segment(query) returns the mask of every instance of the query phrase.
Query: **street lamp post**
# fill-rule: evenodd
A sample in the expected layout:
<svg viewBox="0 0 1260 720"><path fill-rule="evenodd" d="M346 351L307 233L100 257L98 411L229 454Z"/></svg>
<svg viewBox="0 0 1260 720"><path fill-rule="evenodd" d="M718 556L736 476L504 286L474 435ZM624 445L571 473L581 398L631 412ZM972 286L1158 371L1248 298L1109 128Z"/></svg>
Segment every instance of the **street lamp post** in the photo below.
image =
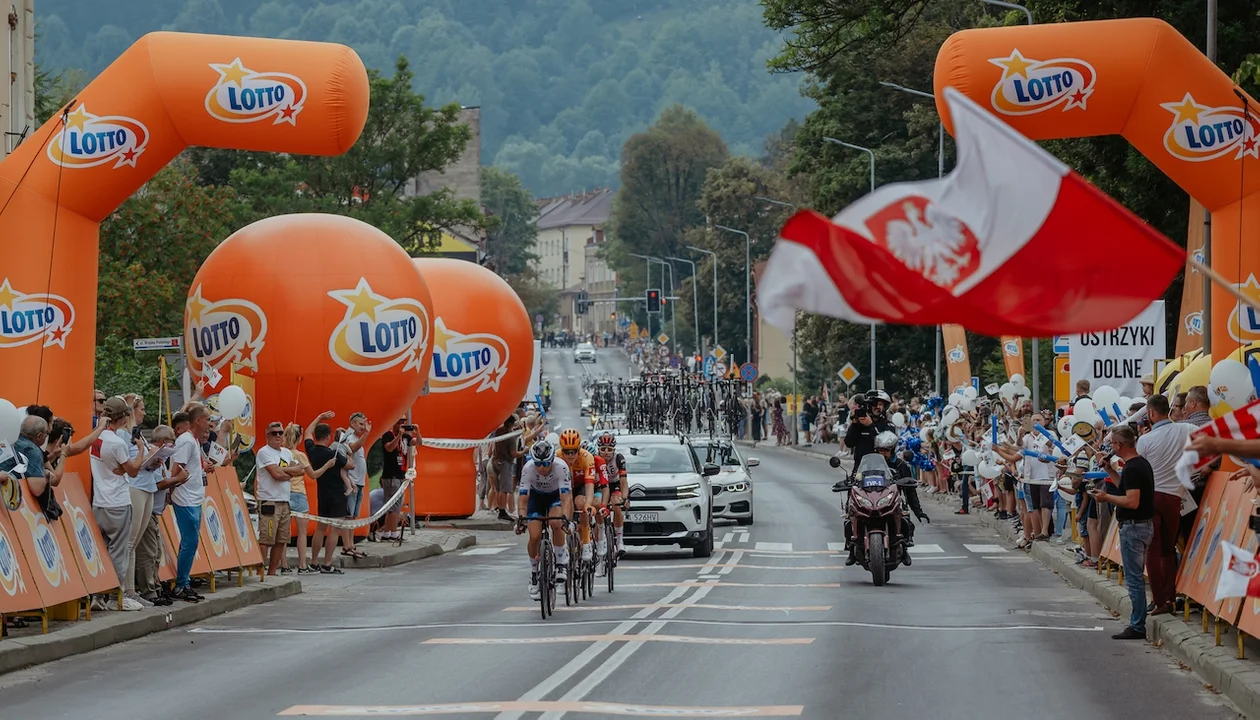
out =
<svg viewBox="0 0 1260 720"><path fill-rule="evenodd" d="M628 255L645 259L647 261L649 270L652 262L655 262L663 266L663 269L669 271L668 287L667 294L663 297L668 298L673 292L674 286L672 270L672 266L666 261L660 258L633 253L627 253ZM670 307L670 332L676 336L676 325L674 311L673 307ZM674 348L676 353L677 347L677 341L675 336L670 338L674 341ZM661 326L664 331L665 320L662 315ZM664 280L664 272L662 272L662 280ZM650 324L650 312L648 315Z"/></svg>
<svg viewBox="0 0 1260 720"><path fill-rule="evenodd" d="M719 345L718 338L718 303L717 280L717 258L715 253L703 248L687 245L687 249L712 256L712 279L713 301L713 336L712 340L715 347Z"/></svg>
<svg viewBox="0 0 1260 720"><path fill-rule="evenodd" d="M870 184L871 192L875 192L875 153L869 148L828 137L823 137L823 141L862 151L868 155L870 162ZM870 325L870 344L871 390L877 389L876 376L876 333L875 324Z"/></svg>
<svg viewBox="0 0 1260 720"><path fill-rule="evenodd" d="M693 325L695 333L695 338L696 354L700 355L700 332L698 324L698 312L696 266L694 261L677 257L667 256L668 260L686 263L690 265L692 270L693 292Z"/></svg>
<svg viewBox="0 0 1260 720"><path fill-rule="evenodd" d="M1034 24L1033 18L1029 9L1025 6L1001 0L980 0L980 2L1005 8L1019 10L1025 14L1029 25Z"/></svg>
<svg viewBox="0 0 1260 720"><path fill-rule="evenodd" d="M798 433L798 417L800 410L798 396L798 383L797 379L798 371L797 323L799 319L799 311L794 313L794 321L791 339L792 359L792 397L791 430L792 444L796 445L799 440ZM754 196L757 200L778 206L789 208L794 214L798 209L795 204L763 196Z"/></svg>
<svg viewBox="0 0 1260 720"><path fill-rule="evenodd" d="M935 359L934 388L937 395L941 395L942 353L942 327L938 324L935 336ZM938 178L943 177L944 173L944 152L945 148L944 139L945 133L942 119L939 123L938 134ZM905 87L901 85L889 82L881 81L882 86L919 97L935 100L935 96L931 93Z"/></svg>
<svg viewBox="0 0 1260 720"><path fill-rule="evenodd" d="M746 232L721 225L713 224L715 228L744 236L746 241L746 362L751 362L751 256L750 252L751 244L750 235Z"/></svg>

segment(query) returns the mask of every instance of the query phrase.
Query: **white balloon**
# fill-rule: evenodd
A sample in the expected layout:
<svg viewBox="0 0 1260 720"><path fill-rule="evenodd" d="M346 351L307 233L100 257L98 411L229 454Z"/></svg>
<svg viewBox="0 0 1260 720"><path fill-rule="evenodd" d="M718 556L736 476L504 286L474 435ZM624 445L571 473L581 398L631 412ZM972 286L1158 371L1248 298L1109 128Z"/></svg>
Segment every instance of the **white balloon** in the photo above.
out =
<svg viewBox="0 0 1260 720"><path fill-rule="evenodd" d="M901 412L897 412L892 415L891 421L894 427L901 428L905 426L905 416Z"/></svg>
<svg viewBox="0 0 1260 720"><path fill-rule="evenodd" d="M921 441L925 443L929 442L928 433L932 430L931 426L925 426L920 429L919 433L919 437Z"/></svg>
<svg viewBox="0 0 1260 720"><path fill-rule="evenodd" d="M1129 408L1134 402L1130 397L1122 396L1118 399L1117 403L1122 414L1126 417L1130 414Z"/></svg>
<svg viewBox="0 0 1260 720"><path fill-rule="evenodd" d="M983 478L988 479L995 479L1002 473L1002 469L1000 465L985 464L979 467L978 471Z"/></svg>
<svg viewBox="0 0 1260 720"><path fill-rule="evenodd" d="M968 399L975 399L978 395L977 389L973 386L967 386L963 391L962 395Z"/></svg>
<svg viewBox="0 0 1260 720"><path fill-rule="evenodd" d="M947 426L952 426L959 418L959 411L957 407L950 406L946 408L943 413L942 420L943 424Z"/></svg>
<svg viewBox="0 0 1260 720"><path fill-rule="evenodd" d="M963 395L957 392L950 394L948 401L948 405L953 406L958 406L961 402L963 398Z"/></svg>
<svg viewBox="0 0 1260 720"><path fill-rule="evenodd" d="M1208 389L1214 415L1219 416L1240 408L1256 399L1256 393L1247 366L1236 360L1226 358L1217 362L1211 370Z"/></svg>
<svg viewBox="0 0 1260 720"><path fill-rule="evenodd" d="M1025 381L1023 375L1016 373L1010 377L1010 382L1017 390L1025 387Z"/></svg>
<svg viewBox="0 0 1260 720"><path fill-rule="evenodd" d="M243 389L235 385L229 385L219 393L217 403L218 409L223 419L235 420L241 417L247 402L247 397Z"/></svg>
<svg viewBox="0 0 1260 720"><path fill-rule="evenodd" d="M1087 422L1094 425L1099 420L1093 401L1087 398L1082 398L1073 405L1073 422Z"/></svg>
<svg viewBox="0 0 1260 720"><path fill-rule="evenodd" d="M1031 390L1026 386L1020 388L1017 393L1019 398L1025 400L1031 398Z"/></svg>
<svg viewBox="0 0 1260 720"><path fill-rule="evenodd" d="M0 442L11 446L19 438L22 417L17 408L8 400L0 398Z"/></svg>
<svg viewBox="0 0 1260 720"><path fill-rule="evenodd" d="M1011 401L1013 400L1017 392L1017 388L1009 381L1000 385L999 394L1004 400Z"/></svg>
<svg viewBox="0 0 1260 720"><path fill-rule="evenodd" d="M1057 427L1058 433L1061 438L1069 437L1071 434L1070 430L1071 428L1072 420L1071 416L1065 416L1057 421Z"/></svg>
<svg viewBox="0 0 1260 720"><path fill-rule="evenodd" d="M1092 394L1095 407L1106 409L1110 412L1112 404L1118 404L1121 396L1116 389L1108 385L1104 385L1096 389Z"/></svg>
<svg viewBox="0 0 1260 720"><path fill-rule="evenodd" d="M979 461L979 455L972 449L969 448L963 451L961 458L963 464L967 466L976 466Z"/></svg>

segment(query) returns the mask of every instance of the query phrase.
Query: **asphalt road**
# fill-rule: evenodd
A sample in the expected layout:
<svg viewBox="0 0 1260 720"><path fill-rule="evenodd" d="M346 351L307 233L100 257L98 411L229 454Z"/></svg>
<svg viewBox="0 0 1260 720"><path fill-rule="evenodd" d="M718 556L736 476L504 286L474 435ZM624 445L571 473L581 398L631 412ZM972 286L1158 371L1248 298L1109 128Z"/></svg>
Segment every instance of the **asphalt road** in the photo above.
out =
<svg viewBox="0 0 1260 720"><path fill-rule="evenodd" d="M860 566L846 569L833 544L843 539L831 469L818 458L771 448L752 451L762 462L755 475L757 524L748 528L719 526L720 549L707 562L682 551L635 552L618 568L616 593L598 585L594 599L543 622L526 593L527 565L521 540L510 534L482 538L478 547L408 566L358 571L299 596L0 678L0 718L50 718L222 720L307 714L334 717L411 716L589 718L643 715L895 719L924 718L1112 720L1116 716L1208 720L1237 717L1216 694L1152 645L1110 640L1121 624L1089 598L967 518L941 517L920 529L913 567L896 569L888 586L876 589ZM571 357L555 350L543 363L552 380L555 418L577 420Z"/></svg>

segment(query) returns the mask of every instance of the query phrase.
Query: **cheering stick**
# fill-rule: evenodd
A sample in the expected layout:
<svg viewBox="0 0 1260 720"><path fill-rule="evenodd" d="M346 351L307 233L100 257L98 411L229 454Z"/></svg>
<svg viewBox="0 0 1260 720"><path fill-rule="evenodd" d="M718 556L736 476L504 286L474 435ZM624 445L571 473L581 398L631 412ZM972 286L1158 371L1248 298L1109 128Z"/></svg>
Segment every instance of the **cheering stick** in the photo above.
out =
<svg viewBox="0 0 1260 720"><path fill-rule="evenodd" d="M1061 442L1041 424L1035 424L1034 429L1051 441L1054 445L1060 449L1065 456L1070 456L1071 454Z"/></svg>
<svg viewBox="0 0 1260 720"><path fill-rule="evenodd" d="M991 414L991 441L994 446L998 445L998 420L996 408Z"/></svg>
<svg viewBox="0 0 1260 720"><path fill-rule="evenodd" d="M1099 414L1107 428L1110 428L1114 423L1109 414L1106 408L1099 408Z"/></svg>

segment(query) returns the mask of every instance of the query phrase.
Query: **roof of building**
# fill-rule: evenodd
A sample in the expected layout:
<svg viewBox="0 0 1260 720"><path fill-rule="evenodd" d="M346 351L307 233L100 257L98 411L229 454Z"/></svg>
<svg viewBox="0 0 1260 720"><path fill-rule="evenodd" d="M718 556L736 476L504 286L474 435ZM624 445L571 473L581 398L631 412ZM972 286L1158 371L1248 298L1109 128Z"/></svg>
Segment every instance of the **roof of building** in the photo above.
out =
<svg viewBox="0 0 1260 720"><path fill-rule="evenodd" d="M596 190L556 197L538 199L539 211L537 225L539 229L579 226L594 226L604 224L609 217L615 192L609 188L601 188Z"/></svg>

